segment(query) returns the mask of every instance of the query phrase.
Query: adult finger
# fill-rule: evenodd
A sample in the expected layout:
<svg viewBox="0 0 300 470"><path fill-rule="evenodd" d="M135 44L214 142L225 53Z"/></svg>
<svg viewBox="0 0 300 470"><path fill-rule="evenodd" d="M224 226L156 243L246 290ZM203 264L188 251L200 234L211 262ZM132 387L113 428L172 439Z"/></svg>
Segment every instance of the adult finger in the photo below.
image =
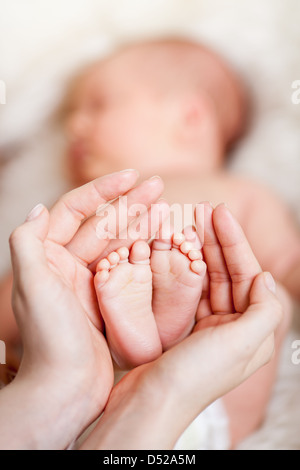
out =
<svg viewBox="0 0 300 470"><path fill-rule="evenodd" d="M18 227L11 235L9 240L10 244L11 257L15 284L17 283L20 288L24 282L27 284L39 277L48 267L43 244L48 232L49 220L49 214L46 208L41 203L31 211L27 218L25 223Z"/></svg>
<svg viewBox="0 0 300 470"><path fill-rule="evenodd" d="M162 180L158 177L154 177L141 183L141 184L129 191L126 195L109 205L103 208L99 208L96 215L90 218L84 222L70 242L65 247L82 262L87 265L93 262L103 251L107 246L111 238L120 239L126 239L128 226L141 214L147 213L148 208L159 198L164 188Z"/></svg>
<svg viewBox="0 0 300 470"><path fill-rule="evenodd" d="M232 293L235 310L241 313L245 311L249 304L249 294L252 283L256 275L262 272L261 268L254 254L240 225L225 205L221 203L213 212L213 222L216 234L223 253L226 264L232 283Z"/></svg>
<svg viewBox="0 0 300 470"><path fill-rule="evenodd" d="M213 213L213 208L210 203L206 202L205 203L196 205L195 212L195 220L198 234L203 244L204 261L206 262L210 285L210 305L213 312L217 314L221 314L232 313L234 308L232 298L232 292L231 279L223 255L222 248L216 235L212 217Z"/></svg>
<svg viewBox="0 0 300 470"><path fill-rule="evenodd" d="M210 299L210 289L209 276L208 272L206 272L203 283L202 293L196 314L196 324L201 319L208 316L212 315L213 313L211 306Z"/></svg>
<svg viewBox="0 0 300 470"><path fill-rule="evenodd" d="M275 345L275 331L279 325L283 318L283 310L282 306L274 292L274 282L270 273L260 273L254 280L250 293L250 305L246 311L239 317L237 321L230 325L232 329L229 335L234 335L235 341L232 343L239 352L240 358L244 364L244 377L248 377L254 372L269 362L273 357Z"/></svg>
<svg viewBox="0 0 300 470"><path fill-rule="evenodd" d="M236 334L240 341L244 344L244 348L247 353L252 350L254 352L275 330L283 318L283 308L275 293L275 282L271 274L267 272L263 272L256 276L251 286L249 297L250 303L248 308L235 323L233 327L237 329Z"/></svg>
<svg viewBox="0 0 300 470"><path fill-rule="evenodd" d="M88 266L93 271L95 271L97 263L103 258L104 258L110 253L121 247L125 247L130 248L135 240L149 240L158 232L163 224L163 222L167 220L170 214L170 209L168 203L164 200L161 199L150 207L147 212L142 213L142 214L134 219L128 227L121 232L119 238L108 242L102 239L102 250L99 250L100 255Z"/></svg>
<svg viewBox="0 0 300 470"><path fill-rule="evenodd" d="M98 178L64 195L55 203L50 212L50 222L48 238L60 244L65 245L71 240L83 221L94 214L99 206L108 202L129 191L134 185L138 178L138 174L136 170L127 170Z"/></svg>

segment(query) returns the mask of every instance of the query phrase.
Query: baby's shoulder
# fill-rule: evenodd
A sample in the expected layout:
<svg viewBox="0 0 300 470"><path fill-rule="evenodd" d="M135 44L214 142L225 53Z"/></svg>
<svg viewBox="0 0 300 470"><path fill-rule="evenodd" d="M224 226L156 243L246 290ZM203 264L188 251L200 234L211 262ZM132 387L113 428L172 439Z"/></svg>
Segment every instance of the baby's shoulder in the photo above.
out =
<svg viewBox="0 0 300 470"><path fill-rule="evenodd" d="M265 183L258 181L246 176L242 175L227 173L226 176L226 183L237 195L244 196L242 201L249 200L249 202L254 200L267 201L279 201L279 197L275 190L269 186Z"/></svg>
<svg viewBox="0 0 300 470"><path fill-rule="evenodd" d="M236 213L245 224L247 219L248 222L258 220L265 216L266 213L285 210L285 205L282 199L273 188L269 187L267 184L254 180L249 177L241 175L231 174L227 173L224 183L227 187L228 194L231 196L232 204L236 209Z"/></svg>

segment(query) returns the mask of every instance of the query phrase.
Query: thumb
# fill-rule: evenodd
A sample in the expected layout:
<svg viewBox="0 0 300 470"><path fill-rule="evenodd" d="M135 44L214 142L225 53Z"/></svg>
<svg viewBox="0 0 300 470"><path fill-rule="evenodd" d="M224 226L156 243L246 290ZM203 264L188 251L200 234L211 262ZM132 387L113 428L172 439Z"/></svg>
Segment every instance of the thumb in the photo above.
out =
<svg viewBox="0 0 300 470"><path fill-rule="evenodd" d="M250 304L247 310L239 319L240 327L244 322L244 330L250 338L254 338L253 347L256 342L256 347L265 340L268 336L274 332L282 319L283 315L282 306L276 295L276 284L271 274L267 272L263 272L256 276L252 285L250 292Z"/></svg>
<svg viewBox="0 0 300 470"><path fill-rule="evenodd" d="M250 304L255 303L261 303L266 301L272 297L272 295L276 295L276 284L274 279L270 272L263 272L255 278L250 294Z"/></svg>
<svg viewBox="0 0 300 470"><path fill-rule="evenodd" d="M28 215L25 222L16 229L14 231L11 235L9 240L10 244L11 257L14 275L15 278L19 278L23 273L28 276L33 272L38 273L42 267L46 266L46 260L43 243L48 233L49 223L49 212L42 204L38 204Z"/></svg>

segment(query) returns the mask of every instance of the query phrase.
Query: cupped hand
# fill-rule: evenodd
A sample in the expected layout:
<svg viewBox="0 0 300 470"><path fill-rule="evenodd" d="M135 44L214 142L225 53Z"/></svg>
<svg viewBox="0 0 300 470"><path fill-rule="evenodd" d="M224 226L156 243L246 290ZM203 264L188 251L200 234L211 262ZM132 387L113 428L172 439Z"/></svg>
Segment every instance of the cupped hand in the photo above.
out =
<svg viewBox="0 0 300 470"><path fill-rule="evenodd" d="M236 320L249 307L250 295L250 289L255 277L262 272L261 268L251 249L242 229L227 207L223 203L214 210L210 203L203 203L196 206L195 212L196 228L201 239L204 260L208 266L203 290L196 317L197 329L214 326Z"/></svg>
<svg viewBox="0 0 300 470"><path fill-rule="evenodd" d="M97 426L83 445L83 448L114 449L132 449L142 448L153 449L172 448L184 430L200 412L216 399L243 382L271 359L274 347L274 332L282 318L282 307L275 294L275 284L270 273L263 273L239 224L225 206L221 205L214 210L208 203L197 207L196 212L196 223L199 234L204 234L203 254L208 270L208 276L205 294L199 305L196 324L192 334L153 362L140 366L126 374L118 384L114 387L103 415Z"/></svg>
<svg viewBox="0 0 300 470"><path fill-rule="evenodd" d="M113 383L113 368L110 354L103 333L102 322L96 299L92 273L88 266L109 246L109 239L101 239L96 233L98 218L94 214L98 207L126 193L130 206L133 202L142 204L146 211L140 217L151 217L152 205L162 193L163 185L160 179L149 180L132 189L137 179L137 173L131 170L102 177L63 196L54 206L49 213L45 207L40 205L30 214L26 222L15 230L10 239L14 279L13 306L22 337L24 352L20 369L15 382L26 381L37 386L45 391L45 409L48 403L61 402L66 405L73 401L82 407L82 416L76 415L76 420L69 424L69 429L74 428L73 437L99 415L105 405ZM168 207L166 203L160 202L163 211L167 213ZM137 217L130 215L127 225L133 223ZM153 222L153 230L157 230L160 225ZM123 245L124 240L118 242Z"/></svg>

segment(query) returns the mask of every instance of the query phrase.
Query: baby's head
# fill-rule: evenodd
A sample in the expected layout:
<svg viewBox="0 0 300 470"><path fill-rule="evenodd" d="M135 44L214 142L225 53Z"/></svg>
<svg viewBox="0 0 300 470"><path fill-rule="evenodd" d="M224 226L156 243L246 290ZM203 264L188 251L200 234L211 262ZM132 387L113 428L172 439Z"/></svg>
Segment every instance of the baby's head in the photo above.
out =
<svg viewBox="0 0 300 470"><path fill-rule="evenodd" d="M107 59L92 65L73 82L66 104L66 129L69 140L68 161L74 183L82 183L104 174L127 168L137 168L144 177L155 174L165 175L188 174L198 171L209 172L219 168L223 161L226 149L239 137L244 127L246 111L244 95L239 81L234 74L215 53L198 44L179 39L152 41L127 46Z"/></svg>

